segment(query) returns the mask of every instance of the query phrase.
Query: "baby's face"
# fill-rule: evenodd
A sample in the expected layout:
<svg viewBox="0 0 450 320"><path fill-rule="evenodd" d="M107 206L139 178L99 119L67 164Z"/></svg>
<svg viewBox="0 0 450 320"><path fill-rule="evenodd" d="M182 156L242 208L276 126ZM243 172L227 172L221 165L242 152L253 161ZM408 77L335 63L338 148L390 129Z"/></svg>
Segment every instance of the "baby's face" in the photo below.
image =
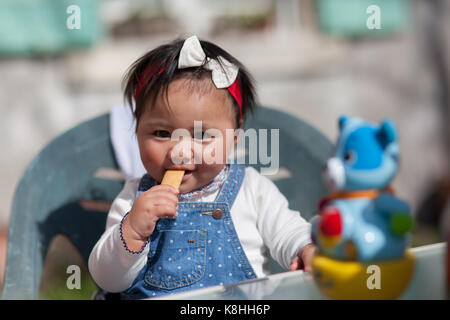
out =
<svg viewBox="0 0 450 320"><path fill-rule="evenodd" d="M182 169L186 171L179 189L182 194L194 190L207 184L219 173L226 163L228 153L237 142L232 133L235 128L232 104L225 89L220 90L215 88L211 81L202 80L206 86L201 89L194 87L182 78L171 82L168 91L168 104L164 96L158 96L153 107L147 106L140 119L137 130L137 135L141 158L144 166L148 173L160 183L167 169ZM205 131L215 136L204 135Z"/></svg>

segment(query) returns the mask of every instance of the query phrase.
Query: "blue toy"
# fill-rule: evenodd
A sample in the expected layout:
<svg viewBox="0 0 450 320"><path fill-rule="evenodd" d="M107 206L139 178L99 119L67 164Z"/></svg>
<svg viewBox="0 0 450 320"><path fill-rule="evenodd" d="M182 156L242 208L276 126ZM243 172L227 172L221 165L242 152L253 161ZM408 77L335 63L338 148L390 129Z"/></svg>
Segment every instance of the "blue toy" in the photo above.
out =
<svg viewBox="0 0 450 320"><path fill-rule="evenodd" d="M315 217L312 221L312 238L318 249L319 253L330 258L345 261L358 261L362 262L383 261L402 258L409 243L409 237L408 233L412 227L412 220L408 204L394 196L390 184L396 174L398 166L399 150L397 139L397 133L394 123L389 120L384 120L379 126L353 117L342 116L339 120L339 128L340 132L334 155L327 162L325 176L329 185L335 191L319 205L320 215Z"/></svg>

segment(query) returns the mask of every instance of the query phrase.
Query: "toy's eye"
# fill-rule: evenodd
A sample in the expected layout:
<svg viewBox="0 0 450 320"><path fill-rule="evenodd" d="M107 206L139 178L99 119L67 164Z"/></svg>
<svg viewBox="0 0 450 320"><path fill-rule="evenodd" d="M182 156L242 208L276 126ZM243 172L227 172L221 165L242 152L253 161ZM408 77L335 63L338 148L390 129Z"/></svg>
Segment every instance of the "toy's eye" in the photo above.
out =
<svg viewBox="0 0 450 320"><path fill-rule="evenodd" d="M344 155L344 160L346 164L353 164L356 159L356 153L352 150L347 150Z"/></svg>

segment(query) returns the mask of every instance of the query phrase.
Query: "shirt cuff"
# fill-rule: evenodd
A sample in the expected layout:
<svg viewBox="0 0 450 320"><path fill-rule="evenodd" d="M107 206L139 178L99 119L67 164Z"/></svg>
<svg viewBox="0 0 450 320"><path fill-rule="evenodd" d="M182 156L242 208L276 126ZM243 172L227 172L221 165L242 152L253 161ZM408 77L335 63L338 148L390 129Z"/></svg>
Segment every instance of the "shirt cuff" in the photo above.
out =
<svg viewBox="0 0 450 320"><path fill-rule="evenodd" d="M122 244L124 248L128 253L135 254L141 254L145 249L147 245L150 241L150 236L139 251L134 251L130 249L129 249L123 236L122 227L125 220L129 213L130 212L127 212L122 219L120 223L119 229L120 237Z"/></svg>

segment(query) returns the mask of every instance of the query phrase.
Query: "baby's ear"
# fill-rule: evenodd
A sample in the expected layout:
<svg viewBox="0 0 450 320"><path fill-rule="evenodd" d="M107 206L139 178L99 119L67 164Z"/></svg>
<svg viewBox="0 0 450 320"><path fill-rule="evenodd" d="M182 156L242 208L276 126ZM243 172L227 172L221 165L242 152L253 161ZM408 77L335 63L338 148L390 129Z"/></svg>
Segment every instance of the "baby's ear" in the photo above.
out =
<svg viewBox="0 0 450 320"><path fill-rule="evenodd" d="M240 119L238 125L237 129L244 129L244 123L243 119Z"/></svg>
<svg viewBox="0 0 450 320"><path fill-rule="evenodd" d="M347 115L342 115L341 117L340 115L338 122L339 130L342 131L346 123L348 122L349 118Z"/></svg>
<svg viewBox="0 0 450 320"><path fill-rule="evenodd" d="M244 123L243 119L240 119L237 127L234 131L234 144L236 145L238 142L241 136L242 132L244 129ZM238 134L236 136L236 132L237 130Z"/></svg>
<svg viewBox="0 0 450 320"><path fill-rule="evenodd" d="M240 126L234 130L233 137L234 146L235 144L236 146L243 133L243 123L241 119L242 125L240 123Z"/></svg>
<svg viewBox="0 0 450 320"><path fill-rule="evenodd" d="M397 137L397 132L395 124L392 120L388 119L385 119L381 124L381 126L377 134L377 137L382 145L385 147L391 143L396 141Z"/></svg>

